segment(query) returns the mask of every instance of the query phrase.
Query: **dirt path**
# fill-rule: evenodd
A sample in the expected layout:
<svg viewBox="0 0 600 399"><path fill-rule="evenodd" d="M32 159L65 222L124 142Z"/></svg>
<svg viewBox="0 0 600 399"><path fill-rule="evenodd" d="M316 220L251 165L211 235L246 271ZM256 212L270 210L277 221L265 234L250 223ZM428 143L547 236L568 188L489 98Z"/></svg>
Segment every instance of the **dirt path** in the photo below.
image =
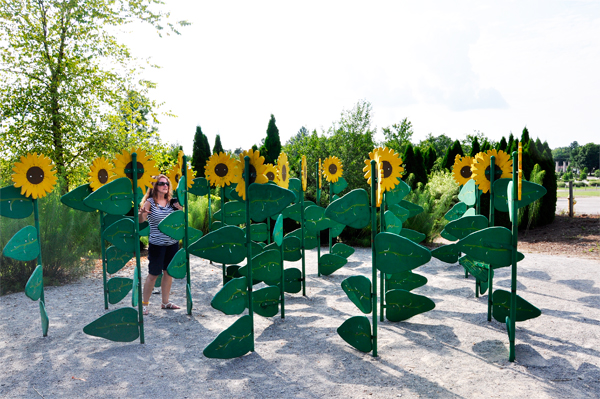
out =
<svg viewBox="0 0 600 399"><path fill-rule="evenodd" d="M474 279L464 279L462 267L433 261L415 271L428 277L429 283L415 291L433 299L437 306L434 310L400 323L382 322L379 329L379 358L354 350L337 335L336 330L347 318L362 314L346 297L340 286L342 279L355 274L370 275L370 249L359 249L344 268L329 277L316 277L316 250L307 253L307 296L286 295L286 319L255 317L256 351L241 358L226 360L206 359L201 352L214 337L234 322L240 316L226 316L210 307L210 300L220 288L220 268L193 257L193 290L195 307L192 317L182 311L160 311L158 295L152 295L152 316L145 319L146 343L115 343L83 334L82 327L104 313L100 278L90 277L70 285L48 288L46 294L51 326L48 338L42 338L37 305L20 293L0 297L0 359L3 369L0 379L0 397L52 398L169 396L173 397L262 398L298 397L302 398L479 397L599 397L600 393L600 270L597 260L530 254L519 265L519 294L542 310L542 317L517 324L517 362L508 363L508 340L504 324L486 321L486 296L474 298ZM495 286L506 289L509 285L509 268L497 269ZM172 298L183 306L185 293L183 281L174 282Z"/></svg>

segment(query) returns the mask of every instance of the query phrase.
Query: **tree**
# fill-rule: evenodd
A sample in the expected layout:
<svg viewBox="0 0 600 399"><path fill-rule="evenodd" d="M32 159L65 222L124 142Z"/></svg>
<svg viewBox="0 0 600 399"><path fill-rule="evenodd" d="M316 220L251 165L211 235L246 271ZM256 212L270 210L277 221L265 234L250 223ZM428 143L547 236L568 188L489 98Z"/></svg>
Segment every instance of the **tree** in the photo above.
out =
<svg viewBox="0 0 600 399"><path fill-rule="evenodd" d="M600 145L589 143L582 146L578 147L571 154L570 158L574 168L579 170L583 170L586 166L590 170L598 169L600 161Z"/></svg>
<svg viewBox="0 0 600 399"><path fill-rule="evenodd" d="M412 124L406 117L398 124L394 124L391 126L382 128L385 139L385 146L394 150L400 154L404 152L406 147L411 141L413 135Z"/></svg>
<svg viewBox="0 0 600 399"><path fill-rule="evenodd" d="M529 132L527 128L528 127L524 127L522 132L521 141L523 144L528 143L530 139Z"/></svg>
<svg viewBox="0 0 600 399"><path fill-rule="evenodd" d="M442 163L442 167L446 169L451 171L454 164L456 155L464 156L464 151L463 153L462 147L459 141L455 140L452 145L448 149L443 159Z"/></svg>
<svg viewBox="0 0 600 399"><path fill-rule="evenodd" d="M10 163L26 152L35 151L48 155L56 165L59 178L66 183L63 187L64 192L80 169L98 155L110 156L121 148L125 131L120 109L132 99L127 97L132 91L139 94L154 121L156 104L148 100L146 94L155 85L142 79L139 73L138 64L125 45L119 43L114 35L115 28L135 21L149 22L159 31L163 29L162 23L169 15L155 9L161 2L157 0L147 2L119 0L109 2L94 0L66 1L36 0L12 0L0 2L0 40L3 50L0 54L0 101L2 105L0 133L0 159ZM174 24L168 23L168 31L178 34ZM182 26L188 24L183 21L176 23ZM144 136L135 145L144 141Z"/></svg>
<svg viewBox="0 0 600 399"><path fill-rule="evenodd" d="M444 134L434 137L430 132L425 139L418 144L422 151L430 145L432 145L435 150L437 157L443 157L449 147L452 145L453 141L452 139Z"/></svg>
<svg viewBox="0 0 600 399"><path fill-rule="evenodd" d="M203 133L201 127L198 125L196 128L193 145L192 161L191 162L192 166L196 173L196 177L205 177L205 172L204 167L210 156L210 148L207 137Z"/></svg>
<svg viewBox="0 0 600 399"><path fill-rule="evenodd" d="M427 174L431 173L431 172L436 160L437 160L437 156L435 150L431 144L426 150L424 154L424 164L426 171Z"/></svg>
<svg viewBox="0 0 600 399"><path fill-rule="evenodd" d="M499 144L497 149L502 151L506 152L507 146L507 142L504 136L503 136Z"/></svg>
<svg viewBox="0 0 600 399"><path fill-rule="evenodd" d="M480 152L486 152L492 149L492 145L490 143L486 138L480 148Z"/></svg>
<svg viewBox="0 0 600 399"><path fill-rule="evenodd" d="M217 154L223 152L224 152L221 142L220 136L221 135L217 134L215 139L215 143L213 149L213 154Z"/></svg>
<svg viewBox="0 0 600 399"><path fill-rule="evenodd" d="M274 164L278 157L281 152L281 144L278 127L277 129L275 118L273 114L271 114L266 133L267 135L263 145L262 145L260 150L261 154L265 157L265 163Z"/></svg>
<svg viewBox="0 0 600 399"><path fill-rule="evenodd" d="M480 151L481 153L479 142L477 137L475 136L473 139L471 146L470 153L469 151L469 156L473 157L479 153Z"/></svg>

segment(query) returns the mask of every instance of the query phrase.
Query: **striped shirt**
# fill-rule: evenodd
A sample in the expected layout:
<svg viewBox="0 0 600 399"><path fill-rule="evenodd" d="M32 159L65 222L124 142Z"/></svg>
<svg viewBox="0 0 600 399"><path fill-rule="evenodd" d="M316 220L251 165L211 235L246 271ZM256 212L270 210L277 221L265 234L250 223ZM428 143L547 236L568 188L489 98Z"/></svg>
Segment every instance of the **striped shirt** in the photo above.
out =
<svg viewBox="0 0 600 399"><path fill-rule="evenodd" d="M150 204L150 212L148 215L148 221L150 228L149 243L154 245L163 246L167 246L177 243L179 242L161 232L158 228L159 223L170 214L177 210L169 203L164 207L156 204L151 196L147 200Z"/></svg>

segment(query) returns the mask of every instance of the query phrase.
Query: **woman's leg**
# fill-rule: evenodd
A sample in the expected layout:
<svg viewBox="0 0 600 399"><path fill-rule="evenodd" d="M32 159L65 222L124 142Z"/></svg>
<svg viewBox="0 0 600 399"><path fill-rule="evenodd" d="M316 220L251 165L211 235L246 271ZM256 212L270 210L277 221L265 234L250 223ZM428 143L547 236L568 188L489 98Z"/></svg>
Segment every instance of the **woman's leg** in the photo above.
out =
<svg viewBox="0 0 600 399"><path fill-rule="evenodd" d="M162 303L165 304L169 303L170 291L173 279L168 273L164 272L163 275L161 285Z"/></svg>
<svg viewBox="0 0 600 399"><path fill-rule="evenodd" d="M148 303L155 284L156 280L158 276L150 274L148 274L143 287L143 291L142 295L143 299L143 305L147 304ZM163 279L164 281L164 277L163 275Z"/></svg>

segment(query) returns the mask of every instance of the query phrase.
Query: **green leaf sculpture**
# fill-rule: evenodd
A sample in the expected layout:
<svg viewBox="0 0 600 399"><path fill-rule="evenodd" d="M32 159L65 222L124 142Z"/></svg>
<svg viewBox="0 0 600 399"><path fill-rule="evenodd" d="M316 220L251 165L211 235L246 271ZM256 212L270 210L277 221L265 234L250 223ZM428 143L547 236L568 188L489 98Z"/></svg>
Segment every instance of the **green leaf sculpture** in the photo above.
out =
<svg viewBox="0 0 600 399"><path fill-rule="evenodd" d="M340 223L330 220L331 225L330 230L330 234L332 238L340 235L346 226Z"/></svg>
<svg viewBox="0 0 600 399"><path fill-rule="evenodd" d="M299 238L292 236L286 236L283 241L284 247L284 260L293 262L302 259L301 248L301 242Z"/></svg>
<svg viewBox="0 0 600 399"><path fill-rule="evenodd" d="M215 221L211 224L210 228L210 232L215 231L225 226L225 225L223 222L219 221ZM216 213L215 214L216 216Z"/></svg>
<svg viewBox="0 0 600 399"><path fill-rule="evenodd" d="M477 195L476 190L478 190L474 180L470 179L461 189L458 196L459 200L464 203L468 206L474 206L476 202Z"/></svg>
<svg viewBox="0 0 600 399"><path fill-rule="evenodd" d="M367 353L372 350L371 324L366 316L354 316L344 322L337 330L337 331L341 338L357 350Z"/></svg>
<svg viewBox="0 0 600 399"><path fill-rule="evenodd" d="M276 250L267 250L257 255L252 258L252 278L256 280L273 280L280 279L281 275L281 263L280 252ZM239 268L239 272L242 276L246 276L248 265Z"/></svg>
<svg viewBox="0 0 600 399"><path fill-rule="evenodd" d="M127 295L131 290L133 286L133 280L130 278L118 277L114 277L109 280L107 284L108 294L108 300L110 304L114 304L118 303L127 296Z"/></svg>
<svg viewBox="0 0 600 399"><path fill-rule="evenodd" d="M224 209L226 221L227 225L238 225L246 222L246 216L245 203L242 201L231 201L224 204L223 209L216 212L213 216L215 220L222 221L222 213Z"/></svg>
<svg viewBox="0 0 600 399"><path fill-rule="evenodd" d="M381 272L392 274L411 270L428 262L431 258L430 250L404 237L385 232L376 235L375 240L376 266Z"/></svg>
<svg viewBox="0 0 600 399"><path fill-rule="evenodd" d="M347 181L342 177L339 177L337 181L331 183L331 188L334 194L338 194L342 192L348 185Z"/></svg>
<svg viewBox="0 0 600 399"><path fill-rule="evenodd" d="M337 243L332 247L331 252L333 254L338 255L347 259L350 256L355 252L354 248L343 243Z"/></svg>
<svg viewBox="0 0 600 399"><path fill-rule="evenodd" d="M182 279L186 277L187 273L187 263L186 252L184 248L180 248L169 264L166 271L171 277L178 279Z"/></svg>
<svg viewBox="0 0 600 399"><path fill-rule="evenodd" d="M33 272L27 282L25 288L25 292L26 296L30 298L31 300L36 301L40 298L43 291L43 270L42 265L38 265Z"/></svg>
<svg viewBox="0 0 600 399"><path fill-rule="evenodd" d="M302 187L301 180L297 178L290 178L289 180L289 184L288 189L294 193L295 197L295 202L300 202L300 199L302 195L304 195L302 191Z"/></svg>
<svg viewBox="0 0 600 399"><path fill-rule="evenodd" d="M84 204L84 199L88 197L92 192L92 190L89 184L85 184L78 187L67 193L61 197L61 202L65 205L74 209L86 212L91 212L96 210Z"/></svg>
<svg viewBox="0 0 600 399"><path fill-rule="evenodd" d="M200 230L188 226L188 241L189 243L193 243L199 239L203 236L203 232Z"/></svg>
<svg viewBox="0 0 600 399"><path fill-rule="evenodd" d="M492 310L494 319L501 323L506 323L506 317L510 316L510 303L511 295L508 291L502 290L496 290L493 294L493 305ZM520 322L534 318L535 318L541 315L541 310L536 307L524 299L517 295L516 298L516 322Z"/></svg>
<svg viewBox="0 0 600 399"><path fill-rule="evenodd" d="M464 214L467 210L467 205L463 202L457 202L444 216L444 218L449 221L453 221L458 219L464 215Z"/></svg>
<svg viewBox="0 0 600 399"><path fill-rule="evenodd" d="M125 215L132 209L133 201L132 182L126 177L122 177L104 185L93 192L87 197L83 201L86 206L114 215ZM144 196L138 188L140 196L137 197L140 199Z"/></svg>
<svg viewBox="0 0 600 399"><path fill-rule="evenodd" d="M397 322L402 321L414 316L431 310L435 308L435 303L430 299L424 296L418 295L405 290L395 289L386 292L385 296L386 300L386 318L393 322Z"/></svg>
<svg viewBox="0 0 600 399"><path fill-rule="evenodd" d="M547 191L546 188L538 184L523 180L522 181L522 193L521 200L517 200L517 207L520 208L527 206L545 195ZM494 206L496 210L504 212L509 212L510 204L509 206L508 187L512 179L499 179L494 182L494 197L495 199Z"/></svg>
<svg viewBox="0 0 600 399"><path fill-rule="evenodd" d="M402 272L391 274L386 274L386 290L390 290L399 289L409 291L423 286L428 282L427 278L411 271Z"/></svg>
<svg viewBox="0 0 600 399"><path fill-rule="evenodd" d="M319 259L318 263L318 267L319 273L326 276L330 275L342 267L347 263L347 258L334 254L323 254Z"/></svg>
<svg viewBox="0 0 600 399"><path fill-rule="evenodd" d="M33 226L29 225L18 231L9 241L3 249L3 255L19 261L30 261L36 259L40 252L40 247L37 236L37 229Z"/></svg>
<svg viewBox="0 0 600 399"><path fill-rule="evenodd" d="M436 258L443 262L448 263L455 263L459 260L460 253L455 244L449 244L434 249L431 252L432 257Z"/></svg>
<svg viewBox="0 0 600 399"><path fill-rule="evenodd" d="M385 225L386 223L385 231L396 234L399 234L402 229L402 222L397 218L393 212L388 210L384 213L385 217Z"/></svg>
<svg viewBox="0 0 600 399"><path fill-rule="evenodd" d="M253 240L258 242L262 242L266 241L269 237L269 231L266 223L259 223L255 224L251 224L250 229L251 227L251 236Z"/></svg>
<svg viewBox="0 0 600 399"><path fill-rule="evenodd" d="M386 191L386 202L389 206L400 203L404 198L405 196L409 194L411 190L407 183L402 180L400 180L398 184L390 191Z"/></svg>
<svg viewBox="0 0 600 399"><path fill-rule="evenodd" d="M317 239L316 234L309 234L309 233L305 231L304 237L304 241L305 249L311 249L316 248L318 244L319 244ZM297 229L287 234L286 237L295 237L301 240L301 229ZM284 242L285 244L285 239ZM287 260L289 259L284 259Z"/></svg>
<svg viewBox="0 0 600 399"><path fill-rule="evenodd" d="M366 227L370 222L371 216L370 212L369 199L367 192L363 189L356 189L351 191L342 197L330 203L325 212L325 217L350 227L360 229Z"/></svg>
<svg viewBox="0 0 600 399"><path fill-rule="evenodd" d="M509 266L512 264L512 238L511 231L504 227L496 226L477 231L460 240L456 245L459 250L467 254L477 260L490 264L495 268ZM524 259L524 255L517 251L517 262Z"/></svg>
<svg viewBox="0 0 600 399"><path fill-rule="evenodd" d="M185 206L185 199L186 185L187 187L186 181L186 177L182 175L178 182L176 190L177 197L179 202L182 206Z"/></svg>
<svg viewBox="0 0 600 399"><path fill-rule="evenodd" d="M254 183L249 186L248 192L248 196L250 203L250 216L252 220L260 222L272 216L280 213L296 199L296 195L292 191L276 185L270 184L260 184Z"/></svg>
<svg viewBox="0 0 600 399"><path fill-rule="evenodd" d="M410 216L410 212L408 209L404 208L397 204L393 204L389 206L389 211L391 211L398 219L401 223L404 223Z"/></svg>
<svg viewBox="0 0 600 399"><path fill-rule="evenodd" d="M284 291L288 293L297 293L301 291L302 285L301 271L297 268L290 268L284 270ZM280 280L273 281L265 281L265 285L266 284L270 286L275 286L279 288L280 284Z"/></svg>
<svg viewBox="0 0 600 399"><path fill-rule="evenodd" d="M285 218L289 218L297 222L300 222L301 218L301 204L299 203L295 203L297 204L290 205L283 210L282 214ZM310 206L314 206L315 204L314 202L310 201L304 201L304 207L305 209Z"/></svg>
<svg viewBox="0 0 600 399"><path fill-rule="evenodd" d="M404 228L397 234L408 239L416 243L419 243L426 239L426 235L420 232L418 232L414 230Z"/></svg>
<svg viewBox="0 0 600 399"><path fill-rule="evenodd" d="M257 290L253 292L253 308L254 312L264 317L271 317L277 314L279 310L280 297L281 293L279 288L276 286L268 286Z"/></svg>
<svg viewBox="0 0 600 399"><path fill-rule="evenodd" d="M191 180L193 181L193 185L188 189L188 192L197 196L204 196L210 193L210 188L207 179L203 177L198 177Z"/></svg>
<svg viewBox="0 0 600 399"><path fill-rule="evenodd" d="M99 337L118 342L131 342L135 340L139 337L138 318L138 314L136 309L129 307L125 307L108 312L83 328L83 332L88 335Z"/></svg>
<svg viewBox="0 0 600 399"><path fill-rule="evenodd" d="M283 221L284 217L280 214L278 217L274 226L273 232L273 236L274 242L277 246L281 246L283 242L284 238L283 227Z"/></svg>
<svg viewBox="0 0 600 399"><path fill-rule="evenodd" d="M445 227L446 231L453 236L461 239L465 237L474 232L484 229L488 227L488 220L485 216L481 215L476 215L474 216L464 216L458 219L448 223Z"/></svg>
<svg viewBox="0 0 600 399"><path fill-rule="evenodd" d="M106 228L102 234L103 238L108 241L121 250L127 252L134 253L136 245L139 245L134 238L134 222L130 219L124 217Z"/></svg>
<svg viewBox="0 0 600 399"><path fill-rule="evenodd" d="M20 188L15 188L12 184L11 186L7 186L0 189L0 216L16 219L20 219L25 218L32 214L33 210L33 203L32 199L20 194Z"/></svg>
<svg viewBox="0 0 600 399"><path fill-rule="evenodd" d="M138 296L139 298L138 291L140 281L139 276L138 269L136 266L134 269L133 279L132 294L132 307L136 308L138 305Z"/></svg>
<svg viewBox="0 0 600 399"><path fill-rule="evenodd" d="M489 265L478 261L474 259L468 255L464 255L459 259L459 263L472 275L478 280L482 282L487 282L489 278ZM493 275L493 269L492 271L492 277Z"/></svg>
<svg viewBox="0 0 600 399"><path fill-rule="evenodd" d="M107 266L107 273L112 274L116 273L124 267L134 255L134 254L122 250L115 246L111 246L106 250Z"/></svg>
<svg viewBox="0 0 600 399"><path fill-rule="evenodd" d="M230 264L237 264L244 260L246 256L245 237L245 231L236 226L225 226L212 232L201 238L189 246L189 252L195 255L212 261L217 263Z"/></svg>
<svg viewBox="0 0 600 399"><path fill-rule="evenodd" d="M163 219L158 225L158 229L164 234L176 240L182 240L185 235L185 214L182 210L178 210L173 212Z"/></svg>
<svg viewBox="0 0 600 399"><path fill-rule="evenodd" d="M45 338L48 334L49 322L49 320L46 309L45 310L45 305L43 301L39 301L39 307L40 311L41 321L43 335Z"/></svg>
<svg viewBox="0 0 600 399"><path fill-rule="evenodd" d="M234 278L227 282L214 297L211 302L211 306L227 315L234 315L241 314L246 309L248 302L248 295L246 278Z"/></svg>
<svg viewBox="0 0 600 399"><path fill-rule="evenodd" d="M325 209L319 206L313 205L315 206L310 206L305 209L305 217L306 221L305 226L306 231L312 234L315 234L321 231L329 228L333 226L333 224L331 220L325 217Z"/></svg>
<svg viewBox="0 0 600 399"><path fill-rule="evenodd" d="M251 319L249 315L244 315L228 328L217 336L204 350L203 353L207 358L229 359L242 356L252 350L253 346L253 328Z"/></svg>
<svg viewBox="0 0 600 399"><path fill-rule="evenodd" d="M469 208L463 215L463 217L473 216L477 216L475 208Z"/></svg>
<svg viewBox="0 0 600 399"><path fill-rule="evenodd" d="M240 266L238 265L229 265L231 266L226 266L226 274L225 281L227 282L234 278L237 278L244 277L239 274L239 270Z"/></svg>
<svg viewBox="0 0 600 399"><path fill-rule="evenodd" d="M225 188L225 192L226 198L235 201L243 202L245 200L241 197L240 197L236 190L237 184L231 184L230 186Z"/></svg>
<svg viewBox="0 0 600 399"><path fill-rule="evenodd" d="M409 218L416 216L423 212L424 210L421 206L412 203L406 200L402 200L398 205L403 208L407 209L409 212Z"/></svg>
<svg viewBox="0 0 600 399"><path fill-rule="evenodd" d="M362 313L368 314L372 312L371 282L366 276L351 276L342 281L341 286L348 297L359 309Z"/></svg>
<svg viewBox="0 0 600 399"><path fill-rule="evenodd" d="M447 240L454 242L454 241L458 241L458 238L449 233L448 232L445 228L440 234L441 237Z"/></svg>

